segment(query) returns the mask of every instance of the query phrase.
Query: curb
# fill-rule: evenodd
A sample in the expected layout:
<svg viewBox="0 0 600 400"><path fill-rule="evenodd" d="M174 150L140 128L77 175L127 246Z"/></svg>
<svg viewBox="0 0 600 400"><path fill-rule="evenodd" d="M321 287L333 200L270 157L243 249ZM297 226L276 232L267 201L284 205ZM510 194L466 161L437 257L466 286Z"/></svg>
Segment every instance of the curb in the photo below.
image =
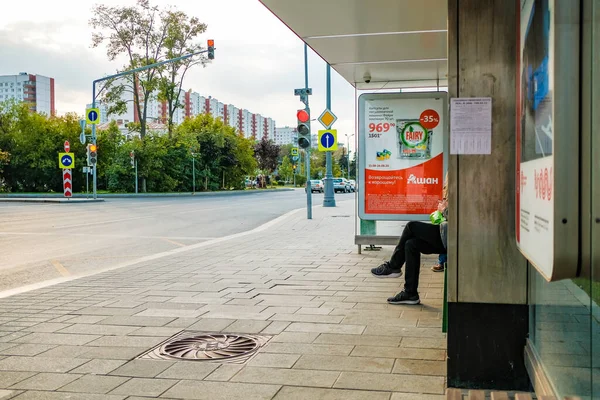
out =
<svg viewBox="0 0 600 400"><path fill-rule="evenodd" d="M84 203L99 202L103 202L106 200L104 199L70 198L49 198L45 197L35 198L12 197L10 198L0 198L0 202L14 202L37 203Z"/></svg>
<svg viewBox="0 0 600 400"><path fill-rule="evenodd" d="M205 192L198 192L194 194L189 192L185 193L147 193L131 194L127 193L117 194L98 194L96 200L89 198L92 195L78 194L74 194L70 200L66 199L61 193L51 194L46 193L34 194L0 194L0 202L5 201L24 201L28 200L33 201L38 200L48 202L73 202L74 199L81 203L83 200L92 201L102 201L111 198L141 198L164 197L193 197L216 196L243 195L248 195L261 193L284 192L293 191L296 189L288 188L280 189L241 190L229 191Z"/></svg>

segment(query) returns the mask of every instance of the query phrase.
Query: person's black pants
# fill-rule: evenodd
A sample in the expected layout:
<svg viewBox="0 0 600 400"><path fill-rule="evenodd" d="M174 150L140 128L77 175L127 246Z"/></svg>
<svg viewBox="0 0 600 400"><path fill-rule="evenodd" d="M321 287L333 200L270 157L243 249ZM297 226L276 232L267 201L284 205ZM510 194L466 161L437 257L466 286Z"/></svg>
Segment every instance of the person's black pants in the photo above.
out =
<svg viewBox="0 0 600 400"><path fill-rule="evenodd" d="M394 251L390 261L392 269L399 270L406 264L405 273L405 283L404 290L408 293L413 294L417 293L420 269L420 254L442 254L447 252L441 239L440 230L440 226L416 221L411 221L405 226L399 242Z"/></svg>

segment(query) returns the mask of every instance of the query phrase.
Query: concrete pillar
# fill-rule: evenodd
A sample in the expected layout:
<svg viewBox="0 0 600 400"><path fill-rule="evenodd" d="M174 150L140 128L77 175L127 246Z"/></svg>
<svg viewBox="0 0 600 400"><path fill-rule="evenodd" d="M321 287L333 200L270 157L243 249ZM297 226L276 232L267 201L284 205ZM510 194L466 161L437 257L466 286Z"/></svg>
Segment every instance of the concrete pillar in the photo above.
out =
<svg viewBox="0 0 600 400"><path fill-rule="evenodd" d="M492 143L492 155L451 155L449 162L449 201L451 213L449 217L448 310L449 319L448 338L448 387L457 387L528 390L529 380L525 367L523 352L528 331L527 282L527 262L517 249L515 239L515 145L516 51L517 41L516 0L448 0L449 11L448 30L449 97L491 97L493 102Z"/></svg>

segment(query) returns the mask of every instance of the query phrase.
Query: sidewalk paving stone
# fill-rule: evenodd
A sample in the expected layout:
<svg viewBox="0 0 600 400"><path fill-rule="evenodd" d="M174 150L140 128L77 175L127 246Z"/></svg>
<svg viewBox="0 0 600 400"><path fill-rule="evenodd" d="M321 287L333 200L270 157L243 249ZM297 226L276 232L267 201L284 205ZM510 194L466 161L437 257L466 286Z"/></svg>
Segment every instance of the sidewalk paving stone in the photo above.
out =
<svg viewBox="0 0 600 400"><path fill-rule="evenodd" d="M0 350L0 354L8 356L12 355L17 356L34 356L40 354L58 346L53 345L30 344L17 344L1 351Z"/></svg>
<svg viewBox="0 0 600 400"><path fill-rule="evenodd" d="M133 378L110 392L109 394L134 395L153 397L159 396L180 381L176 380L164 379Z"/></svg>
<svg viewBox="0 0 600 400"><path fill-rule="evenodd" d="M441 332L443 274L432 273L427 266L435 263L436 256L424 257L420 280L421 306L396 306L387 304L386 299L400 290L405 278L384 280L373 278L368 270L390 257L391 247L358 255L354 240L354 219L332 217L353 214L353 202L341 201L336 208L314 207L312 221L300 212L265 230L220 243L218 248L199 248L119 269L0 299L0 390L14 390L17 399L136 399L247 399L442 400L445 387L446 335ZM273 335L268 343L246 364L134 359L182 330Z"/></svg>
<svg viewBox="0 0 600 400"><path fill-rule="evenodd" d="M179 382L165 393L163 397L170 397L186 399L211 400L230 400L234 399L255 400L270 400L280 390L281 386L277 385L235 383L225 382L185 381Z"/></svg>
<svg viewBox="0 0 600 400"><path fill-rule="evenodd" d="M81 377L82 375L53 373L39 373L39 374L24 380L11 386L10 389L18 389L41 390L46 390L50 391L55 390Z"/></svg>
<svg viewBox="0 0 600 400"><path fill-rule="evenodd" d="M127 362L123 360L120 360L94 359L71 371L69 373L82 374L104 375L113 371L121 366Z"/></svg>
<svg viewBox="0 0 600 400"><path fill-rule="evenodd" d="M234 376L230 381L234 382L274 384L315 387L332 387L341 373L337 371L321 371L283 368L266 368L247 366Z"/></svg>
<svg viewBox="0 0 600 400"><path fill-rule="evenodd" d="M385 358L363 357L328 356L318 355L308 355L304 354L294 366L294 368L305 369L331 371L346 371L369 372L377 372L389 374L392 370L394 364L394 360Z"/></svg>
<svg viewBox="0 0 600 400"><path fill-rule="evenodd" d="M7 388L32 376L36 374L35 372L20 372L4 371L0 371L0 388Z"/></svg>
<svg viewBox="0 0 600 400"><path fill-rule="evenodd" d="M178 379L183 380L187 379L194 380L200 380L205 378L221 365L220 364L214 363L193 362L191 363L176 363L170 366L158 375L157 378Z"/></svg>
<svg viewBox="0 0 600 400"><path fill-rule="evenodd" d="M445 377L438 377L414 375L396 375L391 377L385 374L380 374L356 372L342 372L334 387L337 388L367 390L382 390L404 392L434 394L443 394L445 389Z"/></svg>
<svg viewBox="0 0 600 400"><path fill-rule="evenodd" d="M66 400L64 399L73 400L123 400L127 397L123 396L113 395L98 394L84 393L69 393L67 398L66 393L42 391L28 391L22 394L21 394L13 399L20 400Z"/></svg>
<svg viewBox="0 0 600 400"><path fill-rule="evenodd" d="M131 377L155 377L174 364L172 362L161 360L134 360L125 364L117 369L112 371L110 375L126 376Z"/></svg>
<svg viewBox="0 0 600 400"><path fill-rule="evenodd" d="M60 391L84 393L88 394L93 393L105 394L129 380L129 378L121 377L97 375L85 375L77 380L66 385L61 388Z"/></svg>
<svg viewBox="0 0 600 400"><path fill-rule="evenodd" d="M393 368L392 373L410 375L427 375L446 376L446 361L417 360L411 359L396 359Z"/></svg>
<svg viewBox="0 0 600 400"><path fill-rule="evenodd" d="M275 400L304 400L308 399L315 400L390 400L390 393L382 392L352 390L330 389L322 389L302 387L294 387L284 386L273 399Z"/></svg>
<svg viewBox="0 0 600 400"><path fill-rule="evenodd" d="M300 357L300 355L294 354L286 354L264 353L260 353L247 364L250 366L262 367L285 368L292 368L297 361Z"/></svg>
<svg viewBox="0 0 600 400"><path fill-rule="evenodd" d="M59 358L11 356L4 359L0 360L0 371L14 371L37 372L67 372L89 361L89 359Z"/></svg>
<svg viewBox="0 0 600 400"><path fill-rule="evenodd" d="M237 364L221 364L217 369L206 377L206 380L215 381L228 381L236 375L244 366Z"/></svg>

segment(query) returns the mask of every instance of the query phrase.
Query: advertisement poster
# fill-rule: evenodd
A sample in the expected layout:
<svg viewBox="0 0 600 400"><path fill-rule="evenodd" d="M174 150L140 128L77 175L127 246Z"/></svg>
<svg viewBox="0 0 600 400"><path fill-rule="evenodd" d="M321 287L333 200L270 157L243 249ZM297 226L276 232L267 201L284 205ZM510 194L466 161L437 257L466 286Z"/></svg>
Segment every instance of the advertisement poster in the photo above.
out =
<svg viewBox="0 0 600 400"><path fill-rule="evenodd" d="M359 180L358 191L359 203L359 218L366 220L428 220L430 214L437 209L438 202L441 198L447 161L445 157L445 134L447 102L447 94L443 92L415 93L364 94L359 97Z"/></svg>
<svg viewBox="0 0 600 400"><path fill-rule="evenodd" d="M521 2L520 19L520 37L518 61L517 114L517 151L516 238L520 250L540 272L546 278L551 277L554 257L554 171L553 132L554 54L553 6L553 0L526 0Z"/></svg>

